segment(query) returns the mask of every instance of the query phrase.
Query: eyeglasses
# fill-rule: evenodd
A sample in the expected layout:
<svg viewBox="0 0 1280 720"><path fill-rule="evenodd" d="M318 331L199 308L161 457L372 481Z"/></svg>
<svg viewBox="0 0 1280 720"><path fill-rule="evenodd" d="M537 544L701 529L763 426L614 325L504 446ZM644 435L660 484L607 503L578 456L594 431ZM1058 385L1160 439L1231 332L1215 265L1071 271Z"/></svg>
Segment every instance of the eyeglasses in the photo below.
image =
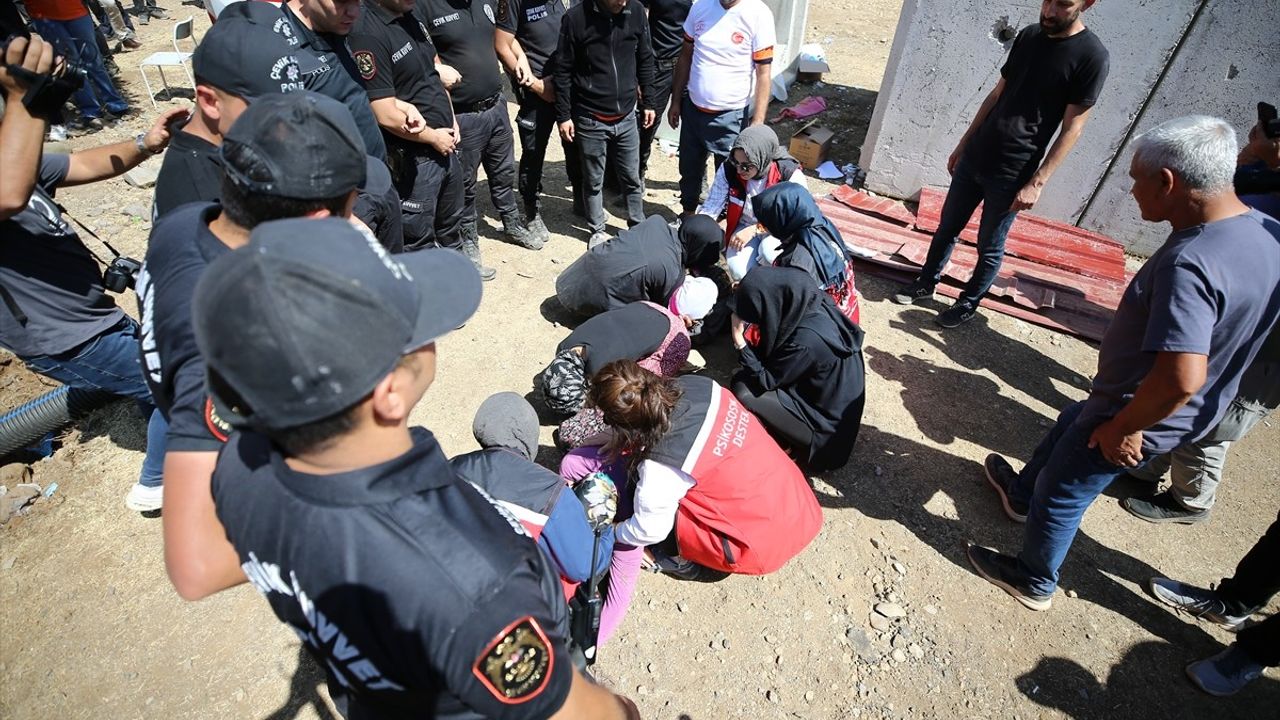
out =
<svg viewBox="0 0 1280 720"><path fill-rule="evenodd" d="M758 166L750 162L742 162L740 163L731 156L724 161L731 166L731 168L740 173L750 174L754 174L759 170Z"/></svg>

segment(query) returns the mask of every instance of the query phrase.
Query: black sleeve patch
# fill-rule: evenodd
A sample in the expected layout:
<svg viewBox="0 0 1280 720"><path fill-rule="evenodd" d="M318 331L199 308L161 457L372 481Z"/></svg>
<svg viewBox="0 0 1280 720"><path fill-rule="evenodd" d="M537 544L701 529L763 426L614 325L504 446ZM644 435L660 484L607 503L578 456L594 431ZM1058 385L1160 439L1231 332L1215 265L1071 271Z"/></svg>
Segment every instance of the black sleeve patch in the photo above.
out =
<svg viewBox="0 0 1280 720"><path fill-rule="evenodd" d="M372 80L377 74L376 62L373 53L364 49L353 53L353 57L356 63L357 68L361 76L365 80Z"/></svg>
<svg viewBox="0 0 1280 720"><path fill-rule="evenodd" d="M554 667L554 655L544 632L533 616L525 616L510 625L496 636L478 658L472 672L495 698L506 705L523 703L539 696L550 680Z"/></svg>

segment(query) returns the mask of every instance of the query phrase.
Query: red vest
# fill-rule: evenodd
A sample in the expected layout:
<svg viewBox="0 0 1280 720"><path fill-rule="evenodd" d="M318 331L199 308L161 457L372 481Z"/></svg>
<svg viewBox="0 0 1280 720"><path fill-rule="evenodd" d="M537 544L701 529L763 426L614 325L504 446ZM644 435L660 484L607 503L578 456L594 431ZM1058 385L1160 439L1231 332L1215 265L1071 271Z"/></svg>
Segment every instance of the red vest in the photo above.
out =
<svg viewBox="0 0 1280 720"><path fill-rule="evenodd" d="M726 167L725 172L729 189L726 213L726 232L723 245L727 246L738 226L744 211L744 204L747 200L746 195L746 185L735 172ZM789 178L800 165L788 166L790 171L784 179L780 161L772 161L769 165L765 178L765 189L775 185L779 182Z"/></svg>
<svg viewBox="0 0 1280 720"><path fill-rule="evenodd" d="M680 556L702 565L726 572L758 575L775 571L810 543L822 527L822 511L802 472L769 435L763 426L729 391L707 378L686 375L678 380L685 393L673 414L672 429L649 457L691 475L697 481L680 502L675 527Z"/></svg>

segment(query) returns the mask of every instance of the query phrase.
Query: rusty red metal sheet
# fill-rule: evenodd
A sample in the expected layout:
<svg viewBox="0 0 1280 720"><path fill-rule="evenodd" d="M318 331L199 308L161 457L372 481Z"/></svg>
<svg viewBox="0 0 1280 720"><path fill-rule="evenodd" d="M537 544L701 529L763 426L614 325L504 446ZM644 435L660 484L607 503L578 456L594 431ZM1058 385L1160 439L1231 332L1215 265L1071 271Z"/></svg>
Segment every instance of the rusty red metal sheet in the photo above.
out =
<svg viewBox="0 0 1280 720"><path fill-rule="evenodd" d="M1010 230L1006 244L1006 253L1092 277L1121 281L1124 277L1124 255L1122 246L1111 238L1064 223L1025 213L1019 214ZM914 226L922 232L931 233L937 229L946 192L936 188L922 188ZM959 237L965 242L975 245L981 209L980 205Z"/></svg>
<svg viewBox="0 0 1280 720"><path fill-rule="evenodd" d="M833 199L859 211L898 223L905 226L913 226L916 221L916 215L901 202L889 198L874 196L862 190L855 190L845 185L840 185L830 194Z"/></svg>
<svg viewBox="0 0 1280 720"><path fill-rule="evenodd" d="M1012 255L1006 258L984 306L1025 320L1099 341L1118 304L1126 283L1122 268L1118 280L1093 277L1034 260ZM931 239L929 235L854 209L846 203L824 198L819 201L820 208L839 229L847 244L861 252L863 263L873 263L906 279L923 265ZM944 281L938 288L939 294L956 298L977 260L976 248L961 243L955 249L943 273Z"/></svg>

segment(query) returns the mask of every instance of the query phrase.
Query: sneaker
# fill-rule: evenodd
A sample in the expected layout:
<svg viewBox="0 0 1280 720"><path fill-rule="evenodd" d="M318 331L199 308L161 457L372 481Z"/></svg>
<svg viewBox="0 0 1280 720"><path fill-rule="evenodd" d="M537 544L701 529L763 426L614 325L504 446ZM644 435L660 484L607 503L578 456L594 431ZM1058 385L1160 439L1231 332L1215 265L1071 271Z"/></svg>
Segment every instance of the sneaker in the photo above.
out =
<svg viewBox="0 0 1280 720"><path fill-rule="evenodd" d="M1237 630L1252 614L1230 615L1226 604L1217 592L1163 577L1151 577L1147 584L1148 591L1155 599L1181 612L1185 612L1201 620L1209 621L1229 630Z"/></svg>
<svg viewBox="0 0 1280 720"><path fill-rule="evenodd" d="M933 298L934 294L934 288L917 282L914 282L907 285L900 287L891 298L894 303L902 305L910 305L915 303Z"/></svg>
<svg viewBox="0 0 1280 720"><path fill-rule="evenodd" d="M990 549L970 544L967 550L968 558L978 574L986 580L1000 588L1013 597L1021 604L1031 610L1042 611L1051 608L1052 595L1042 595L1034 594L1027 588L1025 578L1017 566L1017 560Z"/></svg>
<svg viewBox="0 0 1280 720"><path fill-rule="evenodd" d="M148 9L148 13L152 19L168 19L170 16L166 10L157 6L150 6Z"/></svg>
<svg viewBox="0 0 1280 720"><path fill-rule="evenodd" d="M543 244L550 240L551 234L540 214L541 213L531 213L531 219L527 225L530 234L539 239L540 243Z"/></svg>
<svg viewBox="0 0 1280 720"><path fill-rule="evenodd" d="M163 493L163 486L145 486L140 483L135 483L126 496L125 504L128 509L140 512L151 512L162 509Z"/></svg>
<svg viewBox="0 0 1280 720"><path fill-rule="evenodd" d="M47 140L51 142L61 142L67 140L67 129L65 125L59 125L50 125L49 127Z"/></svg>
<svg viewBox="0 0 1280 720"><path fill-rule="evenodd" d="M71 131L80 132L94 132L102 130L105 126L101 118L94 117L81 117L72 120L66 123L66 128Z"/></svg>
<svg viewBox="0 0 1280 720"><path fill-rule="evenodd" d="M149 11L145 12L141 12L135 15L135 19L139 24L144 26L149 25L151 15Z"/></svg>
<svg viewBox="0 0 1280 720"><path fill-rule="evenodd" d="M984 462L984 471L988 482L998 494L1005 512L1008 517L1016 522L1025 523L1029 504L1012 499L1009 493L1010 489L1017 480L1018 474L1001 455L992 453L988 455Z"/></svg>
<svg viewBox="0 0 1280 720"><path fill-rule="evenodd" d="M1219 697L1234 695L1262 674L1264 666L1256 662L1237 644L1234 643L1221 652L1209 658L1189 664L1185 669L1189 678L1195 685L1208 694Z"/></svg>
<svg viewBox="0 0 1280 720"><path fill-rule="evenodd" d="M1210 514L1208 510L1191 510L1182 505L1171 492L1166 491L1144 498L1126 498L1121 501L1121 506L1131 514L1145 521L1159 524L1163 523L1194 524L1207 520Z"/></svg>
<svg viewBox="0 0 1280 720"><path fill-rule="evenodd" d="M935 318L935 322L942 327L948 329L954 328L970 320L975 316L977 312L975 307L965 302L957 302L950 308L942 312Z"/></svg>
<svg viewBox="0 0 1280 720"><path fill-rule="evenodd" d="M599 246L604 244L612 238L608 233L602 232L597 232L592 234L588 241L588 250L592 250Z"/></svg>

